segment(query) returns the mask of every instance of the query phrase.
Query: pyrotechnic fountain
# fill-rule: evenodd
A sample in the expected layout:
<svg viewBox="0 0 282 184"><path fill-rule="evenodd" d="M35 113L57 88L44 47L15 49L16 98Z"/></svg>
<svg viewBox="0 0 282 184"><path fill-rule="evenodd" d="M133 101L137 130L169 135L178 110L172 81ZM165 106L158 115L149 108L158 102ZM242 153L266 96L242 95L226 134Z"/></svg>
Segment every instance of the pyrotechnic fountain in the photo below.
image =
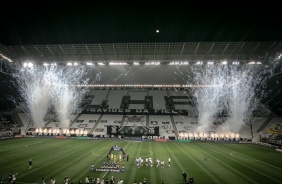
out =
<svg viewBox="0 0 282 184"><path fill-rule="evenodd" d="M254 110L259 100L255 90L262 80L261 81L262 74L258 67L242 66L239 70L237 67L231 68L230 75L231 80L232 80L234 85L228 86L229 95L228 99L228 108L229 110L227 119L223 126L221 131L226 132L238 132L242 126L242 125L246 123L245 120L251 118L253 110Z"/></svg>
<svg viewBox="0 0 282 184"><path fill-rule="evenodd" d="M198 127L197 131L202 132L207 132L212 124L215 120L217 114L223 110L226 106L226 99L228 92L225 85L227 84L228 80L228 66L222 66L208 65L204 66L192 68L193 76L193 80L195 87L193 91L195 96L197 100L198 120L199 127Z"/></svg>
<svg viewBox="0 0 282 184"><path fill-rule="evenodd" d="M75 112L77 109L83 97L87 90L88 89L78 86L81 85L85 85L88 81L88 79L84 79L85 75L84 70L81 66L81 68L58 68L56 72L56 75L52 78L52 82L53 84L51 90L50 90L52 98L52 103L55 108L57 113L57 117L60 122L60 128L69 128L70 122L71 121L70 117L71 113Z"/></svg>
<svg viewBox="0 0 282 184"><path fill-rule="evenodd" d="M55 109L57 117L60 123L58 128L69 128L70 122L70 115L78 108L79 104L87 90L87 89L82 86L88 83L88 79L86 78L85 71L83 67L79 67L67 68L63 66L60 67L55 65L46 67L47 66L42 66L34 65L26 68L20 67L17 68L15 76L18 81L17 82L20 93L23 99L24 107L23 105L25 111L34 124L34 127L39 128L45 127L44 116L46 115L48 108L52 105Z"/></svg>
<svg viewBox="0 0 282 184"><path fill-rule="evenodd" d="M224 118L222 125L217 130L217 132L227 134L238 133L238 132L247 119L250 119L253 111L259 99L256 95L258 86L262 84L262 76L263 76L270 71L264 67L248 65L242 66L233 65L229 66L223 65L204 65L206 66L191 67L192 77L189 76L193 81L196 87L193 90L195 96L197 100L196 106L198 111L198 122L199 126L197 130L199 133L211 131L211 126L218 116L218 115Z"/></svg>
<svg viewBox="0 0 282 184"><path fill-rule="evenodd" d="M18 81L18 87L23 100L23 104L22 107L25 112L29 117L32 122L34 127L39 128L44 127L44 117L47 111L51 104L51 97L49 92L51 87L50 77L49 70L42 67L33 67L23 68L20 66L17 71L15 75L14 75Z"/></svg>

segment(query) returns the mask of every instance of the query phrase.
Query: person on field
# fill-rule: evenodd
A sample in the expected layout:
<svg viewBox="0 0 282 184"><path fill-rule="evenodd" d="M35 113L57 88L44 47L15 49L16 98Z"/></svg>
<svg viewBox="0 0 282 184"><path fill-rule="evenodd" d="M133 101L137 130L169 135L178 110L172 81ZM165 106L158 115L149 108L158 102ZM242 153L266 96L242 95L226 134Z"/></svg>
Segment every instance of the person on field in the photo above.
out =
<svg viewBox="0 0 282 184"><path fill-rule="evenodd" d="M56 182L55 178L51 177L51 184L56 184Z"/></svg>
<svg viewBox="0 0 282 184"><path fill-rule="evenodd" d="M91 171L94 172L94 163L92 161L91 167Z"/></svg>
<svg viewBox="0 0 282 184"><path fill-rule="evenodd" d="M183 180L184 184L188 183L187 182L187 174L184 170L182 176L183 176Z"/></svg>
<svg viewBox="0 0 282 184"><path fill-rule="evenodd" d="M41 181L41 184L46 184L45 177L43 177Z"/></svg>
<svg viewBox="0 0 282 184"><path fill-rule="evenodd" d="M15 184L16 182L16 177L18 174L19 173L14 173L12 176L12 183Z"/></svg>
<svg viewBox="0 0 282 184"><path fill-rule="evenodd" d="M28 162L29 169L33 168L32 167L32 160L31 158Z"/></svg>

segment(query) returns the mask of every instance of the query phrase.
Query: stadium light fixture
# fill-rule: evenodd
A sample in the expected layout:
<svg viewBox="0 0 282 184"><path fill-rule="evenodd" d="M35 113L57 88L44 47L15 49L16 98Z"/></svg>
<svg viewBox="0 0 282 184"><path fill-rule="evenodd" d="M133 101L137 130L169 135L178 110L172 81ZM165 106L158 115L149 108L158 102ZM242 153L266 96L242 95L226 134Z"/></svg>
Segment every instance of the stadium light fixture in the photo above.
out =
<svg viewBox="0 0 282 184"><path fill-rule="evenodd" d="M252 65L257 63L253 61L252 61L248 63L248 64Z"/></svg>
<svg viewBox="0 0 282 184"><path fill-rule="evenodd" d="M160 62L145 62L145 65L160 65Z"/></svg>
<svg viewBox="0 0 282 184"><path fill-rule="evenodd" d="M132 64L136 65L140 65L140 63L139 62L135 62Z"/></svg>
<svg viewBox="0 0 282 184"><path fill-rule="evenodd" d="M27 63L23 63L23 66L24 68L29 67L29 68L33 67L33 63L29 62Z"/></svg>
<svg viewBox="0 0 282 184"><path fill-rule="evenodd" d="M204 63L200 61L199 61L194 64L196 65L202 65Z"/></svg>
<svg viewBox="0 0 282 184"><path fill-rule="evenodd" d="M110 62L109 65L129 65L125 62Z"/></svg>
<svg viewBox="0 0 282 184"><path fill-rule="evenodd" d="M168 65L189 65L189 62L185 61L184 62L172 61L174 62L169 62Z"/></svg>
<svg viewBox="0 0 282 184"><path fill-rule="evenodd" d="M223 65L227 65L227 61L222 61L221 64Z"/></svg>

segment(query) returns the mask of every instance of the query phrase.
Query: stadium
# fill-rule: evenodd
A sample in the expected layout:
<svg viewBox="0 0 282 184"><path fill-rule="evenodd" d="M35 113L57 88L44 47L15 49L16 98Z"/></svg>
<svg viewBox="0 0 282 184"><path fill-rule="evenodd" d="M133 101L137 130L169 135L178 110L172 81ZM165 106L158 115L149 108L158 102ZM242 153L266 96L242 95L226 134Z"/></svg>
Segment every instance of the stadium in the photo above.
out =
<svg viewBox="0 0 282 184"><path fill-rule="evenodd" d="M220 18L221 22L210 25L205 22L219 19L222 15L217 13L203 19L191 19L192 12L188 13L180 6L162 8L153 13L150 8L142 6L126 13L127 8L120 12L108 7L106 13L97 7L94 12L81 15L87 8L79 11L75 7L62 11L59 7L52 9L57 18L53 19L49 15L49 10L44 10L34 18L32 11L24 14L24 19L15 14L8 18L0 18L4 26L0 33L4 36L0 41L1 82L0 103L0 183L20 183L25 184L42 183L129 183L173 183L222 184L229 183L281 183L282 143L282 105L281 101L282 57L281 27L276 26L274 31L272 25L266 24L267 30L257 29L264 21L263 16L249 17L243 13L242 17ZM61 27L65 34L50 28L55 25ZM192 28L192 22L197 20L201 29ZM232 30L241 25L242 30ZM246 32L256 27L256 31ZM221 24L226 27L217 28ZM246 13L250 10L241 9ZM234 25L229 25L230 20Z"/></svg>

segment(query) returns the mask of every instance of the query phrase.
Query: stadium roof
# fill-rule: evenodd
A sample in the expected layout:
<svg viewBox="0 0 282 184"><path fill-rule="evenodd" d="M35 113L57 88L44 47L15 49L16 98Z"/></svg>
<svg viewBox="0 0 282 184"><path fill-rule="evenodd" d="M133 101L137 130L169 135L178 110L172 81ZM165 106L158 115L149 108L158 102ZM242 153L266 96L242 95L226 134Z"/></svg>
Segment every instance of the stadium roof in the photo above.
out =
<svg viewBox="0 0 282 184"><path fill-rule="evenodd" d="M123 61L127 62L157 60L164 63L177 60L182 61L213 60L233 60L271 62L281 56L282 50L282 19L280 7L276 2L257 2L248 7L240 2L218 2L214 1L200 2L167 2L161 1L149 2L143 1L132 4L120 2L87 2L62 4L49 2L44 4L39 4L32 2L17 6L13 1L5 3L1 10L0 21L1 25L0 34L0 54L1 67L7 63L10 59L15 62L28 60L39 62L95 61ZM275 77L270 85L270 88L281 86L281 75ZM274 109L282 113L282 107L281 98L275 97L277 100ZM0 95L9 93L2 89ZM281 59L277 63L281 66Z"/></svg>
<svg viewBox="0 0 282 184"><path fill-rule="evenodd" d="M124 60L128 61L139 60L159 60L163 61L178 60L200 60L235 59L244 60L255 59L266 61L274 57L281 52L282 31L280 7L270 2L261 4L257 2L249 7L238 2L234 3L213 1L209 2L172 2L143 2L132 4L120 2L87 2L75 4L67 3L45 4L27 3L17 7L12 3L7 2L1 10L2 15L0 19L1 24L0 35L0 53L4 53L16 61L28 59L36 61L58 61L79 60L84 61L88 60L97 61Z"/></svg>
<svg viewBox="0 0 282 184"><path fill-rule="evenodd" d="M268 62L277 57L282 50L282 42L274 41L270 42L168 42L160 43L156 42L152 43L114 43L92 44L63 44L41 45L13 45L4 47L4 49L10 58L15 61L23 61L27 60L31 61L42 62L54 61L58 62L81 61L79 62L88 61L100 62L117 61L129 62L138 61L149 61L156 60L161 62L180 61L216 60L233 60L247 61L254 60L264 62Z"/></svg>

